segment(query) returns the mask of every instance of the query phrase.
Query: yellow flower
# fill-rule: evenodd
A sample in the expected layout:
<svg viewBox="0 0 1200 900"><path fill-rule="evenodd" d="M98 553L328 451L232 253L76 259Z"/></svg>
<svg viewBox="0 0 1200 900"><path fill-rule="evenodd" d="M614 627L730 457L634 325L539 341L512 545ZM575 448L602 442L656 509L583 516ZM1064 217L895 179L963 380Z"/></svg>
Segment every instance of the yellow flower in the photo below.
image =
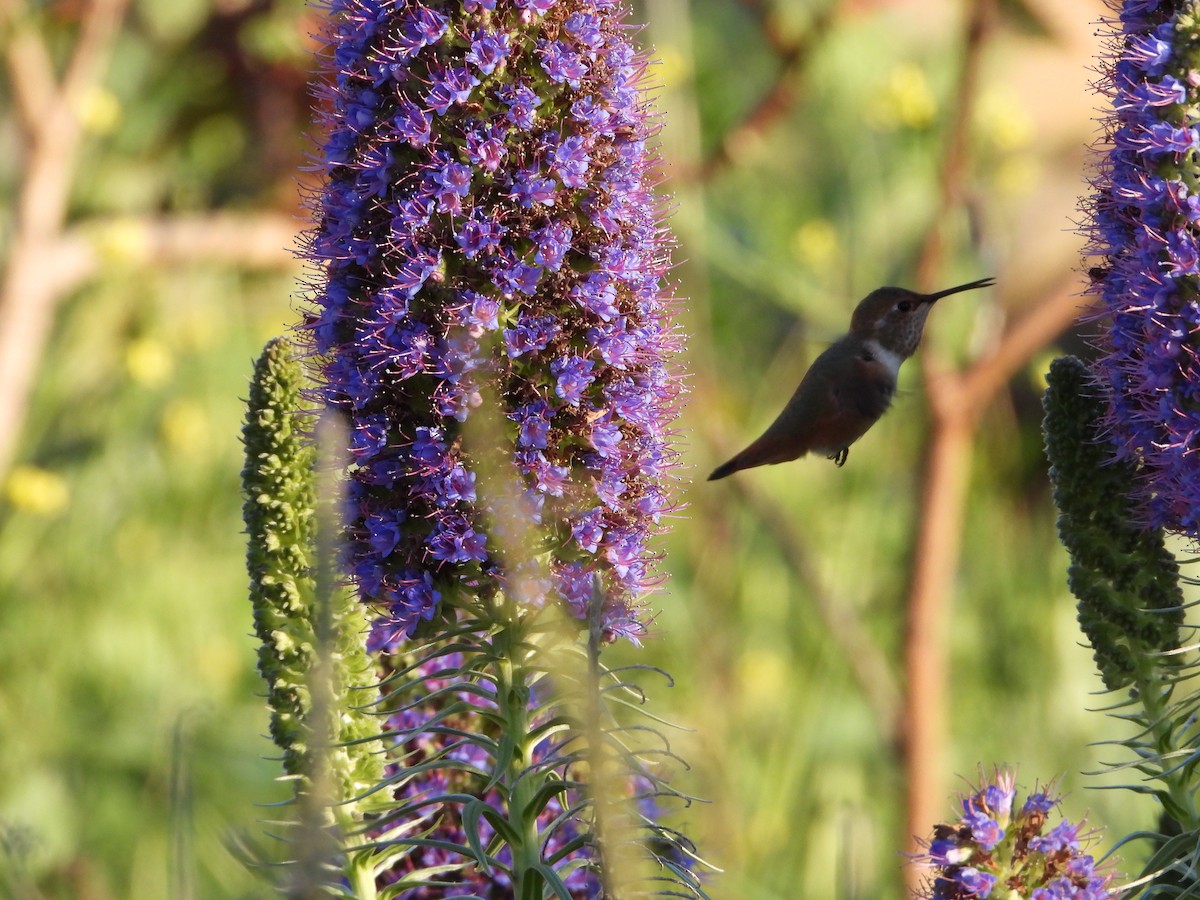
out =
<svg viewBox="0 0 1200 900"><path fill-rule="evenodd" d="M165 443L172 452L184 455L202 455L208 450L211 439L211 425L205 410L197 402L186 399L176 399L165 409L161 423L161 434Z"/></svg>
<svg viewBox="0 0 1200 900"><path fill-rule="evenodd" d="M60 513L68 504L70 500L69 486L63 477L58 474L34 465L17 465L9 475L5 487L6 497L13 507L43 518L50 518Z"/></svg>
<svg viewBox="0 0 1200 900"><path fill-rule="evenodd" d="M937 111L937 102L924 70L912 63L906 63L897 66L890 71L885 88L874 100L867 111L868 121L879 130L890 131L903 128L914 129L925 128L932 123Z"/></svg>
<svg viewBox="0 0 1200 900"><path fill-rule="evenodd" d="M174 369L174 362L166 345L153 338L141 338L133 341L126 347L124 361L126 370L133 380L147 387L157 387L168 379Z"/></svg>
<svg viewBox="0 0 1200 900"><path fill-rule="evenodd" d="M816 218L803 223L797 230L792 239L792 250L797 259L810 269L823 272L840 267L843 254L840 238L834 225L828 219Z"/></svg>

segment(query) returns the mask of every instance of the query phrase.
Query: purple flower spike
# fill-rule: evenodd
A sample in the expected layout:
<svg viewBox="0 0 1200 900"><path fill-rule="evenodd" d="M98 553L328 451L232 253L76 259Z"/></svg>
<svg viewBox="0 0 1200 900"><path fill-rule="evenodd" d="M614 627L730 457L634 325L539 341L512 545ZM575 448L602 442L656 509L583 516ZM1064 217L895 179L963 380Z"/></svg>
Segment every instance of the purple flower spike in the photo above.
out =
<svg viewBox="0 0 1200 900"><path fill-rule="evenodd" d="M1143 523L1200 538L1200 253L1195 234L1200 195L1194 184L1195 157L1200 141L1192 113L1200 102L1200 86L1193 72L1194 49L1198 38L1195 16L1188 5L1125 0L1111 38L1106 87L1112 110L1105 122L1104 158L1092 183L1095 192L1087 201L1091 289L1103 303L1106 332L1097 374L1108 400L1107 428L1118 458L1132 461L1140 471L1138 498Z"/></svg>
<svg viewBox="0 0 1200 900"><path fill-rule="evenodd" d="M347 568L364 600L387 613L371 634L373 649L393 649L436 613L442 598L489 585L539 584L529 602L561 601L574 616L585 620L597 577L606 599L600 618L608 638L646 635L645 595L658 583L650 542L666 512L679 508L671 490L676 453L669 445L682 381L671 365L679 343L663 288L670 250L648 142L657 127L639 87L646 61L633 49L623 8L610 0L339 0L332 4L325 85L321 88L324 182L307 251L318 268L305 325L322 380L318 396L349 419L350 470ZM485 516L488 466L470 456L472 416L491 397L503 403L504 451L512 460L522 527ZM547 559L545 572L503 571L505 541L532 528L549 552L531 547L530 559ZM1168 110L1180 88L1172 82L1144 96ZM1171 245L1177 268L1193 265L1194 244ZM1162 54L1151 41L1139 50L1151 62ZM1188 136L1166 134L1163 153Z"/></svg>

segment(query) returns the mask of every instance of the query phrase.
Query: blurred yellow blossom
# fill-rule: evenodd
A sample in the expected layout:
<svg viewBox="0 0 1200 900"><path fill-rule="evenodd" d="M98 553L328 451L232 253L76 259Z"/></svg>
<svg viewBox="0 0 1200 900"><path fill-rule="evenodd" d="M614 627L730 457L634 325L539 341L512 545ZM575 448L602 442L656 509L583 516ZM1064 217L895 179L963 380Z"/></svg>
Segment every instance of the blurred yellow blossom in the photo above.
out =
<svg viewBox="0 0 1200 900"><path fill-rule="evenodd" d="M657 46L651 60L652 65L649 72L652 81L658 81L668 87L675 87L688 81L691 76L691 68L687 60L677 47L669 44Z"/></svg>
<svg viewBox="0 0 1200 900"><path fill-rule="evenodd" d="M1032 151L1036 134L1036 124L1019 98L1003 90L992 90L981 95L976 117L976 128L979 135L999 158L993 167L994 184L1001 194L1026 194L1035 187L1040 169L1037 157Z"/></svg>
<svg viewBox="0 0 1200 900"><path fill-rule="evenodd" d="M64 478L58 474L34 465L28 464L15 466L7 480L5 487L6 498L13 507L40 517L48 518L56 515L66 508L70 500L70 490Z"/></svg>
<svg viewBox="0 0 1200 900"><path fill-rule="evenodd" d="M828 219L814 218L803 223L795 232L792 239L792 250L797 260L811 270L824 272L832 268L840 268L843 255L843 248L836 228Z"/></svg>
<svg viewBox="0 0 1200 900"><path fill-rule="evenodd" d="M792 683L791 661L774 647L760 646L746 651L739 657L737 667L738 695L746 706L757 713L773 707L778 709L781 687Z"/></svg>
<svg viewBox="0 0 1200 900"><path fill-rule="evenodd" d="M873 100L866 111L868 122L878 130L889 131L901 128L918 129L929 126L933 121L937 111L937 103L927 77L923 69L912 63L904 63L893 68L882 91Z"/></svg>
<svg viewBox="0 0 1200 900"><path fill-rule="evenodd" d="M157 387L164 383L174 371L174 361L168 348L164 343L153 338L145 337L132 341L126 348L124 358L125 369L133 380L147 387Z"/></svg>
<svg viewBox="0 0 1200 900"><path fill-rule="evenodd" d="M144 224L133 217L127 216L107 221L101 226L90 231L93 243L97 252L105 262L116 263L132 263L143 262L148 258L150 245L148 232Z"/></svg>
<svg viewBox="0 0 1200 900"><path fill-rule="evenodd" d="M190 455L198 455L207 451L212 435L211 423L206 412L202 406L193 400L184 398L178 398L170 403L165 410L161 422L161 435L164 442L170 450L176 453Z"/></svg>
<svg viewBox="0 0 1200 900"><path fill-rule="evenodd" d="M76 106L75 112L85 130L95 135L107 135L112 133L120 122L122 114L121 105L116 95L102 85L92 84L81 96Z"/></svg>
<svg viewBox="0 0 1200 900"><path fill-rule="evenodd" d="M980 131L998 150L1010 152L1024 149L1032 145L1035 137L1035 124L1022 99L1005 91L992 90L981 94L975 118Z"/></svg>

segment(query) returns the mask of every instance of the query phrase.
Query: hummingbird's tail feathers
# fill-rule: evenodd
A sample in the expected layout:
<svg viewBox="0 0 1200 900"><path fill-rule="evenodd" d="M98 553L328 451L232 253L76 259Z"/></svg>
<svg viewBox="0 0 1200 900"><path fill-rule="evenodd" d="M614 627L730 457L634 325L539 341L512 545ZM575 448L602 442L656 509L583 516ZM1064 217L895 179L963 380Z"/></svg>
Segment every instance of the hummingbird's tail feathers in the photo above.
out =
<svg viewBox="0 0 1200 900"><path fill-rule="evenodd" d="M708 478L709 481L719 480L741 470L789 461L804 456L808 448L798 449L794 447L781 446L778 431L773 427L749 446L712 472Z"/></svg>
<svg viewBox="0 0 1200 900"><path fill-rule="evenodd" d="M738 471L743 467L738 464L738 457L735 457L713 470L706 480L710 481L714 481L722 479Z"/></svg>

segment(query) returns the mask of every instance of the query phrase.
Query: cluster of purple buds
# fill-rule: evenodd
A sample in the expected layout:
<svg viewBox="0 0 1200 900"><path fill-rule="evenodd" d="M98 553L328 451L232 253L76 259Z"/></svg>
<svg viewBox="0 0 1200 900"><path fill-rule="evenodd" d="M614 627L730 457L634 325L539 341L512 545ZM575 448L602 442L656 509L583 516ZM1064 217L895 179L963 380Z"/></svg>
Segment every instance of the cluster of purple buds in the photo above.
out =
<svg viewBox="0 0 1200 900"><path fill-rule="evenodd" d="M1108 396L1107 426L1119 456L1141 468L1140 508L1144 523L1200 538L1200 186L1196 168L1200 142L1196 113L1200 98L1200 19L1193 5L1167 0L1125 0L1113 25L1112 54L1100 87L1111 99L1112 111L1105 125L1104 156L1093 182L1094 194L1087 203L1091 288L1103 302L1106 330L1098 373Z"/></svg>
<svg viewBox="0 0 1200 900"><path fill-rule="evenodd" d="M1064 820L1047 831L1048 816L1060 800L1047 790L1030 793L1020 807L1015 807L1016 794L1015 777L1010 771L996 771L992 782L961 798L962 813L957 822L936 825L927 852L916 861L937 870L928 896L934 900L971 900L989 898L1044 900L1107 900L1112 872L1098 869L1092 856L1083 851L1093 835L1082 833L1082 825Z"/></svg>
<svg viewBox="0 0 1200 900"><path fill-rule="evenodd" d="M548 564L531 601L558 600L583 619L597 576L603 580L605 634L637 638L645 629L644 594L659 581L648 542L674 504L668 478L677 456L667 447L682 385L669 366L679 344L661 284L669 264L669 240L650 178L655 159L646 144L655 127L641 89L646 61L635 52L616 0L332 0L323 121L328 133L319 162L324 174L308 256L322 268L305 326L322 371L323 401L348 415L351 432L350 569L363 599L390 612L372 644L389 647L435 613L444 593L463 584L505 586L496 523L484 517L478 462L463 447L464 425L487 396L501 404L525 525L543 535Z"/></svg>

